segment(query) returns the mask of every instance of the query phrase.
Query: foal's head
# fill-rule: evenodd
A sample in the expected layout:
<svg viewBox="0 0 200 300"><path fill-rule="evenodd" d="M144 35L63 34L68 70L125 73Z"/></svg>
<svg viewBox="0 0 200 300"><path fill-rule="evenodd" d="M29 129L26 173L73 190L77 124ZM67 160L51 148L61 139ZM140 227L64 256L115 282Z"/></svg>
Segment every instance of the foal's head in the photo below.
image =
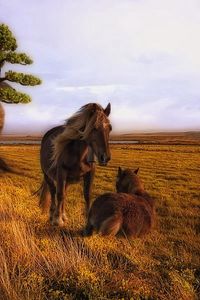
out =
<svg viewBox="0 0 200 300"><path fill-rule="evenodd" d="M118 173L116 183L116 188L117 192L127 193L131 194L135 194L144 190L143 184L137 174L139 170L139 168L135 170L127 169L122 170L121 166L120 168L119 166Z"/></svg>

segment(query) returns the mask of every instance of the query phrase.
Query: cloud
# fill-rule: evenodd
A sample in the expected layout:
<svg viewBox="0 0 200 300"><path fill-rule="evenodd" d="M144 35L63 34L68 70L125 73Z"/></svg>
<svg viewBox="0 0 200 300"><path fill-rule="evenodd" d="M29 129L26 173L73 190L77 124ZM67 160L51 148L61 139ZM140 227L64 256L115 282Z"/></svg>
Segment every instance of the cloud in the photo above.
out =
<svg viewBox="0 0 200 300"><path fill-rule="evenodd" d="M26 106L6 106L6 125L5 132L14 130L18 124L18 130L38 128L42 130L47 127L61 122L85 103L97 101L105 106L110 100L112 104L112 118L115 130L154 129L175 129L200 128L200 113L198 104L200 96L199 84L200 78L200 44L198 40L200 33L200 3L196 0L170 0L166 1L152 0L110 0L94 1L88 0L80 1L60 0L55 2L46 0L29 2L22 0L20 4L20 11L16 14L19 4L17 0L4 1L0 0L1 14L1 20L11 26L19 42L19 50L28 52L34 58L34 64L30 66L12 66L13 70L17 70L38 75L43 79L43 86L35 88L21 88L32 96L33 104Z"/></svg>

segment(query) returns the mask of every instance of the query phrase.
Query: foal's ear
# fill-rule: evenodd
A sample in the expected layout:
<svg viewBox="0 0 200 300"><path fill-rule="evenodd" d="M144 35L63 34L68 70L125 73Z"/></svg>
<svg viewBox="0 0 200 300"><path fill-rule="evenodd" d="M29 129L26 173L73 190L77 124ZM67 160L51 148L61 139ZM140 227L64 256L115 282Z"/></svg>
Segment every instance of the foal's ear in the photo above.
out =
<svg viewBox="0 0 200 300"><path fill-rule="evenodd" d="M136 175L138 173L139 169L138 167L134 172Z"/></svg>
<svg viewBox="0 0 200 300"><path fill-rule="evenodd" d="M120 166L118 169L118 175L119 177L122 173L122 170Z"/></svg>
<svg viewBox="0 0 200 300"><path fill-rule="evenodd" d="M104 110L105 115L108 116L110 115L111 109L111 105L110 102Z"/></svg>

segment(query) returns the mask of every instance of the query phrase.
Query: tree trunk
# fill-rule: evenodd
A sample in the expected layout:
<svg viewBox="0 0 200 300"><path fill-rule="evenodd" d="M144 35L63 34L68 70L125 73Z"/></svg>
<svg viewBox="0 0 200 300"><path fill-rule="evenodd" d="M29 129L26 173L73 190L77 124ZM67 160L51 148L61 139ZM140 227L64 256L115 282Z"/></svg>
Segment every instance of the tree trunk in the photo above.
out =
<svg viewBox="0 0 200 300"><path fill-rule="evenodd" d="M7 164L1 157L0 159L0 172L11 172L11 169ZM4 119L5 115L3 107L1 103L0 104L0 136L4 125Z"/></svg>
<svg viewBox="0 0 200 300"><path fill-rule="evenodd" d="M5 116L3 107L1 103L0 104L0 135L4 125L4 117Z"/></svg>

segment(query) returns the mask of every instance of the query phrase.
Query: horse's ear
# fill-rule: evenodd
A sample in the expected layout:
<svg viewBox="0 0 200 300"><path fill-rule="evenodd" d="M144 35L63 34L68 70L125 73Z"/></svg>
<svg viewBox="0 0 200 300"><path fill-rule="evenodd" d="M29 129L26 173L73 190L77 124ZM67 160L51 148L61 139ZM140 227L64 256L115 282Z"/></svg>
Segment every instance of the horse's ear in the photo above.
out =
<svg viewBox="0 0 200 300"><path fill-rule="evenodd" d="M139 170L139 169L138 167L135 171L134 169L134 173L137 174Z"/></svg>
<svg viewBox="0 0 200 300"><path fill-rule="evenodd" d="M119 177L122 173L122 170L120 166L118 169L118 175Z"/></svg>
<svg viewBox="0 0 200 300"><path fill-rule="evenodd" d="M110 115L111 109L111 105L110 102L104 110L105 115L108 116Z"/></svg>

